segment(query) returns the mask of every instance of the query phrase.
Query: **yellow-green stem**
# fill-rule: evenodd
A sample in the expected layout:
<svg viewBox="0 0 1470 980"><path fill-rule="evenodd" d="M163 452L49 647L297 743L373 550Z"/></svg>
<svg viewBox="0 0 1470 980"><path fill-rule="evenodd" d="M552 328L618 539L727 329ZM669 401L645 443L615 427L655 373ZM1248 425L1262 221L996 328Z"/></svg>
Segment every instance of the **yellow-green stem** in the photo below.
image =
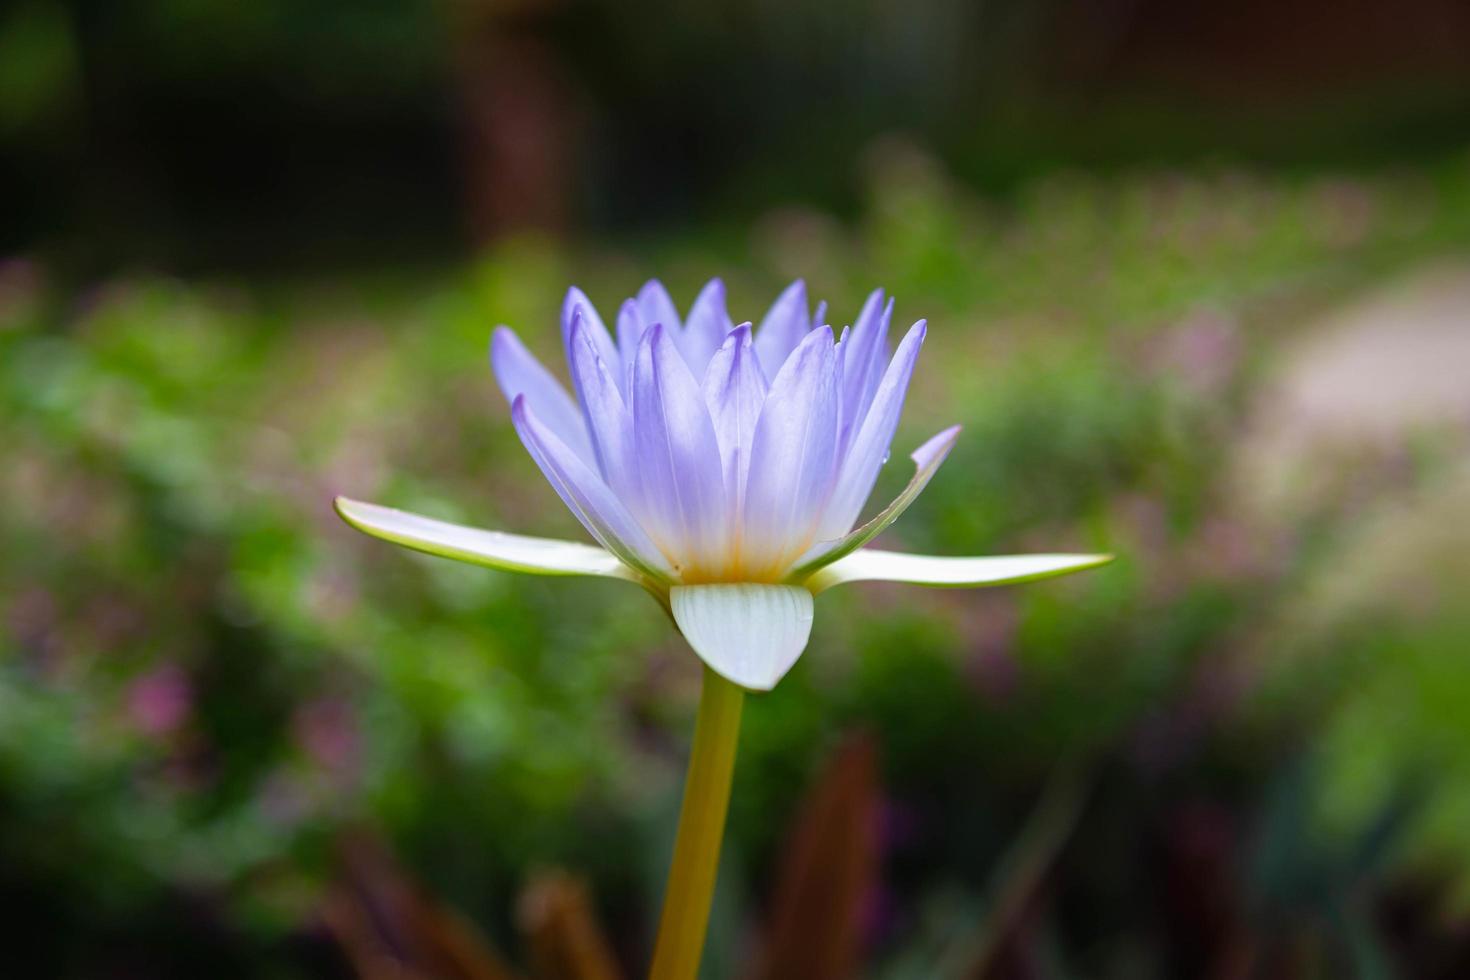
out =
<svg viewBox="0 0 1470 980"><path fill-rule="evenodd" d="M733 773L744 694L742 689L706 667L672 861L649 980L692 980L697 976L714 890Z"/></svg>

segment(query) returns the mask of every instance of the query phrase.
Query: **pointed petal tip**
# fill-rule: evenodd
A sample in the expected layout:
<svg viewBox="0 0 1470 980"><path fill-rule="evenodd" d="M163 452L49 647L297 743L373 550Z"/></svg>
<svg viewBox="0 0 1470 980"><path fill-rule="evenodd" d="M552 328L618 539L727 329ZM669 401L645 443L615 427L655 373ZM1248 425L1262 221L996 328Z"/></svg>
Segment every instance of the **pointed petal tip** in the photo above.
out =
<svg viewBox="0 0 1470 980"><path fill-rule="evenodd" d="M793 302L798 299L804 300L806 291L806 285L804 277L798 277L785 286L777 296L776 304L789 299Z"/></svg>
<svg viewBox="0 0 1470 980"><path fill-rule="evenodd" d="M751 583L726 583L675 587L670 590L670 610L683 636L698 656L716 673L736 684L753 691L769 691L787 673L808 645L813 617L813 593L802 587Z"/></svg>
<svg viewBox="0 0 1470 980"><path fill-rule="evenodd" d="M587 336L587 316L584 308L580 304L573 308L567 327L567 335L569 339L575 340L579 338L590 340Z"/></svg>
<svg viewBox="0 0 1470 980"><path fill-rule="evenodd" d="M398 515L407 513L393 508L358 500L342 495L336 495L332 502L333 508L338 517L349 526L363 533L382 539L387 539L381 531L383 515Z"/></svg>
<svg viewBox="0 0 1470 980"><path fill-rule="evenodd" d="M722 312L726 306L726 287L722 278L717 276L711 278L702 286L689 310L689 315L693 316L707 306L711 306Z"/></svg>
<svg viewBox="0 0 1470 980"><path fill-rule="evenodd" d="M963 425L956 424L938 433L922 444L910 454L910 458L918 467L923 467L938 454L946 454L953 448L963 430Z"/></svg>
<svg viewBox="0 0 1470 980"><path fill-rule="evenodd" d="M669 292L660 279L654 277L647 280L640 288L637 294L639 300L656 297L661 298L669 297Z"/></svg>
<svg viewBox="0 0 1470 980"><path fill-rule="evenodd" d="M797 346L796 351L801 350L809 345L814 345L824 342L828 346L835 346L836 340L836 335L832 326L823 324L812 328Z"/></svg>
<svg viewBox="0 0 1470 980"><path fill-rule="evenodd" d="M721 345L722 348L733 346L746 347L752 343L753 328L751 323L747 321L736 326L727 333Z"/></svg>
<svg viewBox="0 0 1470 980"><path fill-rule="evenodd" d="M351 526L356 527L351 515L352 510L359 502L340 494L333 497L332 504L333 509L340 519Z"/></svg>
<svg viewBox="0 0 1470 980"><path fill-rule="evenodd" d="M524 441L526 437L525 430L528 424L528 416L530 412L529 404L524 394L517 394L510 400L510 415L513 426Z"/></svg>

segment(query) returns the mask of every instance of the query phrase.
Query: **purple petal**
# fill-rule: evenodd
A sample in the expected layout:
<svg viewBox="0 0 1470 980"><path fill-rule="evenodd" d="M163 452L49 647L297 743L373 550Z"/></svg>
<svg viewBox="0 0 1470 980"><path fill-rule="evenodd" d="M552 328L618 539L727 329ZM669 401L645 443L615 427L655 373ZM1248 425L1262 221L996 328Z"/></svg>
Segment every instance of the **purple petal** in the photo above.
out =
<svg viewBox="0 0 1470 980"><path fill-rule="evenodd" d="M581 310L587 332L597 354L613 369L615 378L619 373L616 368L620 363L619 351L597 311L586 295L574 285L568 291L563 304L561 318L564 347L569 364L572 358L571 331L575 313Z"/></svg>
<svg viewBox="0 0 1470 980"><path fill-rule="evenodd" d="M508 402L513 403L517 396L524 395L547 426L582 459L589 462L594 459L588 433L578 406L562 385L530 352L509 328L502 326L496 328L492 336L491 353L492 370Z"/></svg>
<svg viewBox="0 0 1470 980"><path fill-rule="evenodd" d="M917 357L926 333L926 322L916 322L901 342L879 384L870 408L852 441L851 446L842 464L835 489L822 522L820 538L824 540L841 536L853 526L876 481L878 472L887 457Z"/></svg>
<svg viewBox="0 0 1470 980"><path fill-rule="evenodd" d="M864 546L897 520L909 506L923 491L953 447L960 432L960 426L952 426L928 440L910 455L915 467L915 473L906 486L892 502L868 522L839 539L822 541L803 556L800 564L789 573L788 581L798 582L807 578L824 566L838 560Z"/></svg>
<svg viewBox="0 0 1470 980"><path fill-rule="evenodd" d="M701 393L670 336L669 328L660 325L650 328L638 346L633 387L634 443L640 482L640 510L651 535L680 568L681 573L715 572L723 565L726 521L724 487L717 440Z"/></svg>
<svg viewBox="0 0 1470 980"><path fill-rule="evenodd" d="M742 548L751 574L778 574L815 541L816 525L830 494L836 467L835 440L839 397L836 353L830 326L810 332L788 358L772 382L755 430L743 511Z"/></svg>
<svg viewBox="0 0 1470 980"><path fill-rule="evenodd" d="M673 331L680 329L681 322L672 299L662 283L655 279L650 279L640 290L636 299L638 309L643 321L644 330L656 324L660 324Z"/></svg>
<svg viewBox="0 0 1470 980"><path fill-rule="evenodd" d="M844 348L844 376L842 418L839 452L844 452L861 425L882 378L887 351L886 340L893 308L892 298L883 305L883 291L879 289L870 294L852 330L851 341Z"/></svg>
<svg viewBox="0 0 1470 980"><path fill-rule="evenodd" d="M597 463L604 479L621 497L628 499L632 491L635 468L633 457L631 417L618 390L616 377L604 359L598 354L590 337L599 328L587 326L579 310L573 318L569 339L569 352L572 377L581 402Z"/></svg>
<svg viewBox="0 0 1470 980"><path fill-rule="evenodd" d="M760 361L769 371L777 371L811 328L806 288L803 280L799 279L790 284L776 299L762 320L755 337L755 347Z"/></svg>
<svg viewBox="0 0 1470 980"><path fill-rule="evenodd" d="M715 352L721 345L734 326L726 306L726 291L722 281L717 278L710 280L698 295L685 322L680 338L680 346L691 371L697 377L701 377Z"/></svg>
<svg viewBox="0 0 1470 980"><path fill-rule="evenodd" d="M628 298L620 309L617 321L617 343L622 367L621 376L624 392L631 396L631 384L638 347L646 328L637 301Z"/></svg>
<svg viewBox="0 0 1470 980"><path fill-rule="evenodd" d="M750 325L745 323L732 331L710 361L703 383L703 394L719 445L728 504L733 515L740 512L755 429L768 387L754 350Z"/></svg>
<svg viewBox="0 0 1470 980"><path fill-rule="evenodd" d="M512 420L524 444L558 494L597 541L630 566L658 578L672 578L670 567L647 534L600 477L587 466L548 426L544 425L530 407L525 396L516 396L512 404Z"/></svg>

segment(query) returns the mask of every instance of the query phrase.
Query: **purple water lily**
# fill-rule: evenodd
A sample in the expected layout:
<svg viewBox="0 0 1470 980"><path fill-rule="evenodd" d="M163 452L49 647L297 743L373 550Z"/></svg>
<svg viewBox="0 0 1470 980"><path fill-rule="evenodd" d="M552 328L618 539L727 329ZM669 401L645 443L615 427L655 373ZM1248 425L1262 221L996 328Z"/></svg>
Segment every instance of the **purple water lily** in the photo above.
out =
<svg viewBox="0 0 1470 980"><path fill-rule="evenodd" d="M600 546L473 529L339 497L336 508L347 522L372 535L427 552L512 571L617 577L639 583L660 601L706 666L682 806L650 976L654 980L695 980L700 965L729 798L744 689L769 690L788 671L808 643L815 594L844 582L879 579L946 586L992 585L1046 577L1102 564L1108 555L1048 555L961 558L899 554L865 548L920 493L956 442L958 426L935 435L911 455L917 471L897 498L863 525L856 524L889 450L926 330L923 320L910 327L889 359L887 338L894 305L874 290L851 327L835 336L820 305L812 317L803 283L793 283L776 300L758 328L732 322L719 279L706 285L683 321L665 289L653 280L623 304L612 332L582 292L573 287L562 308L562 331L575 399L504 326L493 334L492 364L523 442L554 488Z"/></svg>
<svg viewBox="0 0 1470 980"><path fill-rule="evenodd" d="M801 280L782 291L756 330L727 313L724 285L717 278L704 287L683 319L662 284L652 280L621 306L612 331L580 289L569 290L562 311L562 335L575 397L503 326L493 333L492 364L518 433L549 482L601 547L472 529L339 497L336 507L350 524L370 534L427 552L515 571L619 577L641 584L664 604L696 653L718 674L747 689L771 689L807 646L815 594L840 583L878 579L944 586L994 585L1047 577L1102 564L1107 555L1047 555L961 558L898 554L863 547L893 522L922 490L957 441L959 426L940 431L911 454L917 471L898 497L863 525L857 521L885 462L926 331L924 320L911 325L888 356L893 303L879 289L870 294L852 325L835 334L820 304L813 317Z"/></svg>

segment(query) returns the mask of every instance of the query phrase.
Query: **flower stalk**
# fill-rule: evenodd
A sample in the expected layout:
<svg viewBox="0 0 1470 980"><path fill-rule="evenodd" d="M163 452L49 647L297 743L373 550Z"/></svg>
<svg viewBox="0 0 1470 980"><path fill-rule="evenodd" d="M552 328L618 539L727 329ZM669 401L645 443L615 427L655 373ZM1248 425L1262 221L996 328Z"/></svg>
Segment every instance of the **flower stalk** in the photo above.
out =
<svg viewBox="0 0 1470 980"><path fill-rule="evenodd" d="M693 980L697 975L711 908L732 781L744 695L743 689L706 667L671 865L649 980Z"/></svg>

